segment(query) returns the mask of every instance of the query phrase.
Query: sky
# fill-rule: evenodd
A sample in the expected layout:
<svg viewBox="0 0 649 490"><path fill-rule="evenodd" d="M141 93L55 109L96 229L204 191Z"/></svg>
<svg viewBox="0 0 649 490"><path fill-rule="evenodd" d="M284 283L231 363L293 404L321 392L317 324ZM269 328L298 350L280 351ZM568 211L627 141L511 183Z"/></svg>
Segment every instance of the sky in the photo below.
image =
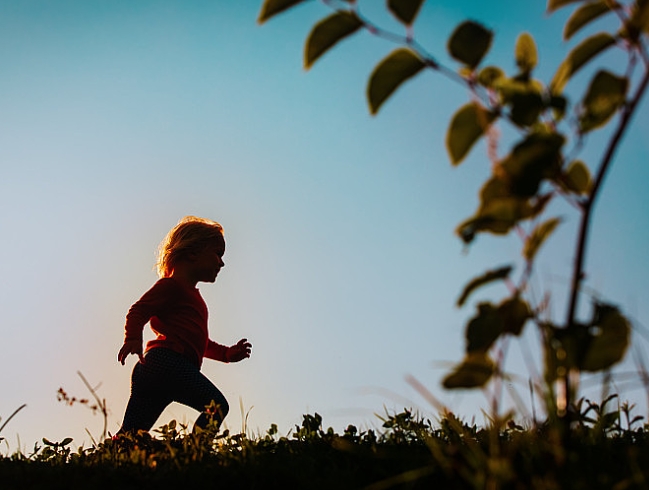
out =
<svg viewBox="0 0 649 490"><path fill-rule="evenodd" d="M482 424L490 396L480 391L443 391L439 381L462 356L464 327L478 300L500 300L508 294L503 285L486 286L461 310L454 305L465 283L488 269L514 261L521 272L519 238L482 236L467 250L453 230L476 209L478 188L490 173L484 144L479 144L459 168L450 165L443 142L450 117L470 97L464 88L429 70L407 83L372 117L363 94L371 69L396 46L363 31L341 43L306 72L302 65L303 44L312 25L331 11L318 2L308 2L261 25L256 22L262 1L233 2L198 0L54 0L0 1L0 312L0 426L21 404L27 404L2 431L2 452L31 451L35 442L73 437L75 448L102 434L102 418L81 405L68 406L56 400L59 387L79 398L91 396L77 373L81 372L109 408L108 431L117 432L126 405L134 356L122 367L117 361L127 309L155 282L155 249L166 233L184 215L206 216L223 224L227 245L225 264L216 284L199 285L210 310L210 338L229 346L245 336L253 345L252 358L234 365L205 360L203 371L223 392L232 406L225 424L232 432L264 433L274 422L285 435L308 413L322 415L324 425L340 430L352 423L362 429L381 427L380 415L410 407L433 419L439 412L406 379L412 375L451 411ZM649 217L647 115L646 99L624 140L596 208L587 261L589 289L616 304L634 321L632 350L614 378L623 398L637 403L636 414L647 417L647 392L639 381L635 359L647 350ZM445 52L446 41L457 24L470 17L493 29L495 37L488 61L514 73L513 44L523 30L537 38L540 61L537 77L547 82L572 43L561 42L561 31L570 9L547 16L544 2L500 1L497 9L482 1L426 2L414 27L415 38L442 62L455 69ZM551 209L565 221L540 254L534 290L551 292L551 314L563 319L577 216L572 208L560 204ZM523 381L513 388L529 402L526 380L539 356L531 323L522 339L510 343L506 368ZM403 32L381 2L360 1L361 12L386 29ZM581 158L595 167L609 132L593 133ZM173 419L191 424L197 414L175 403L164 412L156 426ZM500 154L505 156L512 133L503 125ZM585 77L576 77L568 90L583 90ZM584 380L597 401L599 382Z"/></svg>

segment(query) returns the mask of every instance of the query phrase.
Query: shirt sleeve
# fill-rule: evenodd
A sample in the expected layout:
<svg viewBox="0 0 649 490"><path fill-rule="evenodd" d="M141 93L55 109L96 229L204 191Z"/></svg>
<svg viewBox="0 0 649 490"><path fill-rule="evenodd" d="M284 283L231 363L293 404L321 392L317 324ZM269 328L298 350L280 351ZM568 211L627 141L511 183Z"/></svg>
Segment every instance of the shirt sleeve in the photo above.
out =
<svg viewBox="0 0 649 490"><path fill-rule="evenodd" d="M161 279L136 302L130 308L126 316L125 331L125 341L137 340L141 341L143 337L143 329L152 317L160 314L173 296L174 292L174 285L170 280Z"/></svg>
<svg viewBox="0 0 649 490"><path fill-rule="evenodd" d="M209 340L204 356L207 358L223 362L229 362L227 359L227 352L229 347L217 343L211 340Z"/></svg>

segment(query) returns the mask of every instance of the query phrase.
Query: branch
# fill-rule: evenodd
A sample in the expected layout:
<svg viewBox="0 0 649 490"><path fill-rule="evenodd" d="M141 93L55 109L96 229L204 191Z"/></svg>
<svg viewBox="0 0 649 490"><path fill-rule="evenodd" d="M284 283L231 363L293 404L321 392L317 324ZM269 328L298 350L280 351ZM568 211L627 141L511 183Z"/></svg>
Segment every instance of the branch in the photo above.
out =
<svg viewBox="0 0 649 490"><path fill-rule="evenodd" d="M571 294L568 312L566 327L571 328L574 324L580 285L584 277L583 264L594 203L598 195L605 176L609 168L622 137L649 83L649 68L645 74L634 96L623 112L617 129L612 138L604 155L594 182L590 196L584 203L584 211L580 228L576 256L571 285Z"/></svg>

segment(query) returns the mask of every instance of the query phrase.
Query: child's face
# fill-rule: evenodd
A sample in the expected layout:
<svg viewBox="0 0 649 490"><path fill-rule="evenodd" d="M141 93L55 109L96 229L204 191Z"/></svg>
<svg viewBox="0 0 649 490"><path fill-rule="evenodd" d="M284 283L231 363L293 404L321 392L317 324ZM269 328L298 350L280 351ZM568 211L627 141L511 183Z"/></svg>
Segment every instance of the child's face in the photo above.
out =
<svg viewBox="0 0 649 490"><path fill-rule="evenodd" d="M223 238L219 238L194 255L193 260L193 269L196 275L197 281L206 282L215 282L217 276L219 272L224 265L223 257L225 250L225 242Z"/></svg>

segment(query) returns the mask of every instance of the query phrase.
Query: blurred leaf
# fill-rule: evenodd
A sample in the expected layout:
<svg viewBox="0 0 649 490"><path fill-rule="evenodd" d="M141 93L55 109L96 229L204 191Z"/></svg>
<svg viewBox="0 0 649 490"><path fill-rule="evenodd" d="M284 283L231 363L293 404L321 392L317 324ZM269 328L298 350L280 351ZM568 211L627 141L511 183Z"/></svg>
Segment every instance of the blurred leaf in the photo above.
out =
<svg viewBox="0 0 649 490"><path fill-rule="evenodd" d="M515 93L510 98L509 105L511 106L511 110L510 114L512 122L521 127L528 127L536 123L545 107L541 94L535 92Z"/></svg>
<svg viewBox="0 0 649 490"><path fill-rule="evenodd" d="M66 446L72 442L73 440L73 438L69 437L65 438L59 443L59 446Z"/></svg>
<svg viewBox="0 0 649 490"><path fill-rule="evenodd" d="M471 319L467 325L465 336L467 342L466 349L467 353L478 351L486 352L500 335L503 331L501 318L496 307L489 303L480 303L478 306L478 312L476 316Z"/></svg>
<svg viewBox="0 0 649 490"><path fill-rule="evenodd" d="M412 24L422 5L424 0L388 0L388 9L402 22L409 27Z"/></svg>
<svg viewBox="0 0 649 490"><path fill-rule="evenodd" d="M486 353L482 352L472 352L467 354L461 364L455 367L452 373L446 376L442 383L445 389L474 388L483 386L490 378L494 372L495 368L493 363Z"/></svg>
<svg viewBox="0 0 649 490"><path fill-rule="evenodd" d="M477 81L483 86L489 88L493 88L496 81L504 77L505 75L504 71L498 67L489 66L482 69L478 74Z"/></svg>
<svg viewBox="0 0 649 490"><path fill-rule="evenodd" d="M456 230L456 232L466 244L470 243L478 232L490 232L496 234L506 234L521 220L529 218L533 214L534 210L530 203L525 199L513 197L492 199L479 209L477 214L460 224Z"/></svg>
<svg viewBox="0 0 649 490"><path fill-rule="evenodd" d="M505 300L498 307L498 312L501 318L502 323L503 333L508 333L516 336L520 335L525 324L528 319L532 318L532 313L528 303L516 296Z"/></svg>
<svg viewBox="0 0 649 490"><path fill-rule="evenodd" d="M628 33L632 42L637 43L640 32L649 32L649 3L645 0L636 0L633 4L630 18L627 27L631 32Z"/></svg>
<svg viewBox="0 0 649 490"><path fill-rule="evenodd" d="M561 64L556 72L550 85L552 93L557 94L561 93L565 85L574 74L593 58L616 43L615 38L608 33L603 32L594 35L584 40L571 51Z"/></svg>
<svg viewBox="0 0 649 490"><path fill-rule="evenodd" d="M512 269L512 266L504 266L494 270L490 270L479 276L471 280L465 287L460 297L457 301L457 306L460 307L464 304L469 295L476 289L491 282L498 280L506 279L509 275Z"/></svg>
<svg viewBox="0 0 649 490"><path fill-rule="evenodd" d="M628 320L620 313L618 309L609 305L596 305L597 310L595 315L598 321L594 325L595 333L592 334L592 339L589 345L581 366L582 370L594 372L607 369L622 360L629 343L630 327Z"/></svg>
<svg viewBox="0 0 649 490"><path fill-rule="evenodd" d="M548 0L547 11L550 13L560 8L572 3L581 2L586 1L584 0Z"/></svg>
<svg viewBox="0 0 649 490"><path fill-rule="evenodd" d="M598 0L589 2L575 10L565 24L563 34L564 40L568 40L579 30L594 20L607 13L613 11L611 7L609 6L610 0ZM619 4L615 3L613 8L620 8Z"/></svg>
<svg viewBox="0 0 649 490"><path fill-rule="evenodd" d="M305 0L264 0L257 22L261 24L273 16L285 10L298 4L303 2Z"/></svg>
<svg viewBox="0 0 649 490"><path fill-rule="evenodd" d="M538 225L526 239L523 251L523 255L526 261L531 262L544 242L554 230L561 221L561 219L554 217Z"/></svg>
<svg viewBox="0 0 649 490"><path fill-rule="evenodd" d="M496 113L489 111L477 102L471 102L460 108L453 116L447 132L446 141L446 145L453 165L459 164L465 157L474 144L485 132L496 117Z"/></svg>
<svg viewBox="0 0 649 490"><path fill-rule="evenodd" d="M549 106L555 111L555 116L558 120L562 119L565 113L567 105L567 100L564 96L558 95L551 95L550 97Z"/></svg>
<svg viewBox="0 0 649 490"><path fill-rule="evenodd" d="M447 48L451 56L455 59L471 68L475 68L477 66L488 51L492 41L493 33L481 25L471 21L465 21L456 28L448 41Z"/></svg>
<svg viewBox="0 0 649 490"><path fill-rule="evenodd" d="M367 94L371 113L376 114L381 106L401 84L415 75L425 67L425 63L411 50L404 48L400 48L391 53L377 65L371 75L368 83Z"/></svg>
<svg viewBox="0 0 649 490"><path fill-rule="evenodd" d="M500 166L507 176L511 193L516 196L523 197L529 197L536 194L543 178L554 178L560 170L561 164L561 149L565 141L564 137L557 133L539 133L530 133L522 142L517 144L509 155L503 159Z"/></svg>
<svg viewBox="0 0 649 490"><path fill-rule="evenodd" d="M579 119L581 132L584 133L600 127L606 123L626 101L626 95L629 83L627 77L620 77L607 71L601 70L596 74L589 87L585 97L582 103L584 110Z"/></svg>
<svg viewBox="0 0 649 490"><path fill-rule="evenodd" d="M568 190L578 194L588 194L591 188L592 180L590 172L587 166L582 161L576 160L571 163L560 181L561 184Z"/></svg>
<svg viewBox="0 0 649 490"><path fill-rule="evenodd" d="M516 65L524 72L528 73L536 67L538 60L537 48L533 38L529 33L522 33L517 39L515 47L515 55Z"/></svg>
<svg viewBox="0 0 649 490"><path fill-rule="evenodd" d="M308 70L318 58L342 39L356 32L363 24L361 20L352 12L348 11L339 11L324 19L315 25L310 33L305 45L304 66Z"/></svg>

